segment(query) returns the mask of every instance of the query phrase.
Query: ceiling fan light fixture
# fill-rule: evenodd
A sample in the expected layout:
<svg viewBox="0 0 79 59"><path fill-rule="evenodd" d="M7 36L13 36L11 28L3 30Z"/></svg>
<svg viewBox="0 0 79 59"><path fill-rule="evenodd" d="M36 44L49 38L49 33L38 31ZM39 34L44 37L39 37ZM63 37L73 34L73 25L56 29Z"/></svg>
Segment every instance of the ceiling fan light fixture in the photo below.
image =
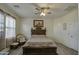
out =
<svg viewBox="0 0 79 59"><path fill-rule="evenodd" d="M47 15L43 12L41 12L40 16L44 16Z"/></svg>

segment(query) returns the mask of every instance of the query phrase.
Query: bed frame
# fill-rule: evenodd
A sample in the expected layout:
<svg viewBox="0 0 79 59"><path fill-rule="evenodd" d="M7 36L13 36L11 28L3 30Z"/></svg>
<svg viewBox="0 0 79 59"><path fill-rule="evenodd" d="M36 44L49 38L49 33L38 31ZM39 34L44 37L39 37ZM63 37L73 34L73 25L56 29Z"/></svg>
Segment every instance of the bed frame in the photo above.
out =
<svg viewBox="0 0 79 59"><path fill-rule="evenodd" d="M31 48L27 47L23 47L23 55L57 55L57 47L41 47L35 48L31 47L33 48L29 47Z"/></svg>
<svg viewBox="0 0 79 59"><path fill-rule="evenodd" d="M27 42L23 47L23 55L57 55L57 47L55 43L53 42L54 43L48 42Z"/></svg>

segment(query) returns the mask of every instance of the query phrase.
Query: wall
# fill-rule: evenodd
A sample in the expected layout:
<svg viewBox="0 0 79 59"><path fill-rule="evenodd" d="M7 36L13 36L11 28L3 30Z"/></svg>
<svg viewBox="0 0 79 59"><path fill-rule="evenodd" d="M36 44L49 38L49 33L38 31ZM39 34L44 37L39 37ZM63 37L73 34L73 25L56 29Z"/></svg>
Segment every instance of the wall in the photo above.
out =
<svg viewBox="0 0 79 59"><path fill-rule="evenodd" d="M61 43L65 45L66 45L66 46L78 51L78 38L79 38L78 34L79 30L78 25L79 27L78 20L78 10L76 9L72 11L67 14L66 15L56 19L55 18L52 25L54 26L52 26L53 30L52 35L55 39L56 41Z"/></svg>
<svg viewBox="0 0 79 59"><path fill-rule="evenodd" d="M35 20L35 18L29 18L25 19L22 19L21 22L21 33L24 34L29 40L31 37L31 28L33 28L33 20ZM42 18L40 19L44 20L44 27L46 27L46 33L48 37L50 32L51 33L50 29L51 30L53 30L49 28L52 28L49 26L53 24L49 22L51 22L50 18L49 20ZM39 18L38 20L40 20Z"/></svg>
<svg viewBox="0 0 79 59"><path fill-rule="evenodd" d="M22 19L20 24L21 24L20 32L26 36L28 38L32 37L31 36L31 34L30 30L31 32L32 23L32 19Z"/></svg>
<svg viewBox="0 0 79 59"><path fill-rule="evenodd" d="M16 19L16 35L19 34L20 34L20 25L21 19L17 18L19 19Z"/></svg>

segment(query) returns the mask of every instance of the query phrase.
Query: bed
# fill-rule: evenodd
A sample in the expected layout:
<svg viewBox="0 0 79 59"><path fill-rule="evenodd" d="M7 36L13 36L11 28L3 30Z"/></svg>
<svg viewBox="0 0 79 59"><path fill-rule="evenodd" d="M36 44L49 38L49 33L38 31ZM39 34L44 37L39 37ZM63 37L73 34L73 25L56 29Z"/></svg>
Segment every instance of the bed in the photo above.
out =
<svg viewBox="0 0 79 59"><path fill-rule="evenodd" d="M52 39L49 38L44 35L32 35L31 39L30 39L24 44L23 49L23 54L26 55L57 55L57 47L55 43Z"/></svg>

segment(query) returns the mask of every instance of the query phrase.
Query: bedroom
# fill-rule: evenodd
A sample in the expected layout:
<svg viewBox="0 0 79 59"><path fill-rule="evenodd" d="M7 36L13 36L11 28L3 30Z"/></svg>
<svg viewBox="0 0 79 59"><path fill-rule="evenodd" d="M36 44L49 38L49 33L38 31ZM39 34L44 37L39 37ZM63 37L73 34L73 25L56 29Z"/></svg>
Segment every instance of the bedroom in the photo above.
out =
<svg viewBox="0 0 79 59"><path fill-rule="evenodd" d="M39 45L44 47L45 45L47 46L48 49L44 52L46 54L45 52L49 49L50 50L54 49L50 47L52 44L50 45L51 44L46 44L49 42L48 41L51 43L51 40L55 42L53 43L57 45L55 46L57 49L55 52L59 55L69 55L67 54L72 55L78 54L78 37L79 39L78 34L79 29L78 26L79 25L78 22L79 22L78 17L78 4L74 3L51 3L45 4L47 3L40 4L28 3L30 4L26 3L25 4L23 3L15 3L11 4L7 3L2 3L4 4L0 4L0 14L3 15L4 19L4 23L3 25L4 27L3 32L4 30L3 35L0 33L2 36L0 40L0 49L1 53L5 53L4 50L9 50L11 55L12 54L16 55L18 54L22 54L23 52L20 47L20 45L18 48L10 50L10 47L13 42L16 41L16 35L21 34L23 34L25 36L26 40L27 40L25 44L21 46L24 46L27 42L28 41L32 42L34 45L36 45L34 44ZM8 22L9 26L12 24L13 28L8 30L6 30L6 24L7 26L6 22ZM13 24L8 21L9 19L13 19L17 20L12 22L14 22ZM34 42L43 42L44 44L37 43L33 43ZM41 49L41 51L44 51L44 49ZM12 36L9 38L7 37ZM34 54L36 50L34 49L35 50L34 52ZM49 54L51 53L46 52ZM24 52L26 52L25 49ZM1 18L0 20L2 21ZM20 51L22 52L17 52ZM15 24L16 22L16 26ZM45 41L46 43L44 43ZM48 45L49 45L48 47L47 45ZM37 50L39 50L38 48ZM33 54L32 52L31 54ZM11 31L13 32L10 32ZM33 40L30 40L31 39Z"/></svg>

